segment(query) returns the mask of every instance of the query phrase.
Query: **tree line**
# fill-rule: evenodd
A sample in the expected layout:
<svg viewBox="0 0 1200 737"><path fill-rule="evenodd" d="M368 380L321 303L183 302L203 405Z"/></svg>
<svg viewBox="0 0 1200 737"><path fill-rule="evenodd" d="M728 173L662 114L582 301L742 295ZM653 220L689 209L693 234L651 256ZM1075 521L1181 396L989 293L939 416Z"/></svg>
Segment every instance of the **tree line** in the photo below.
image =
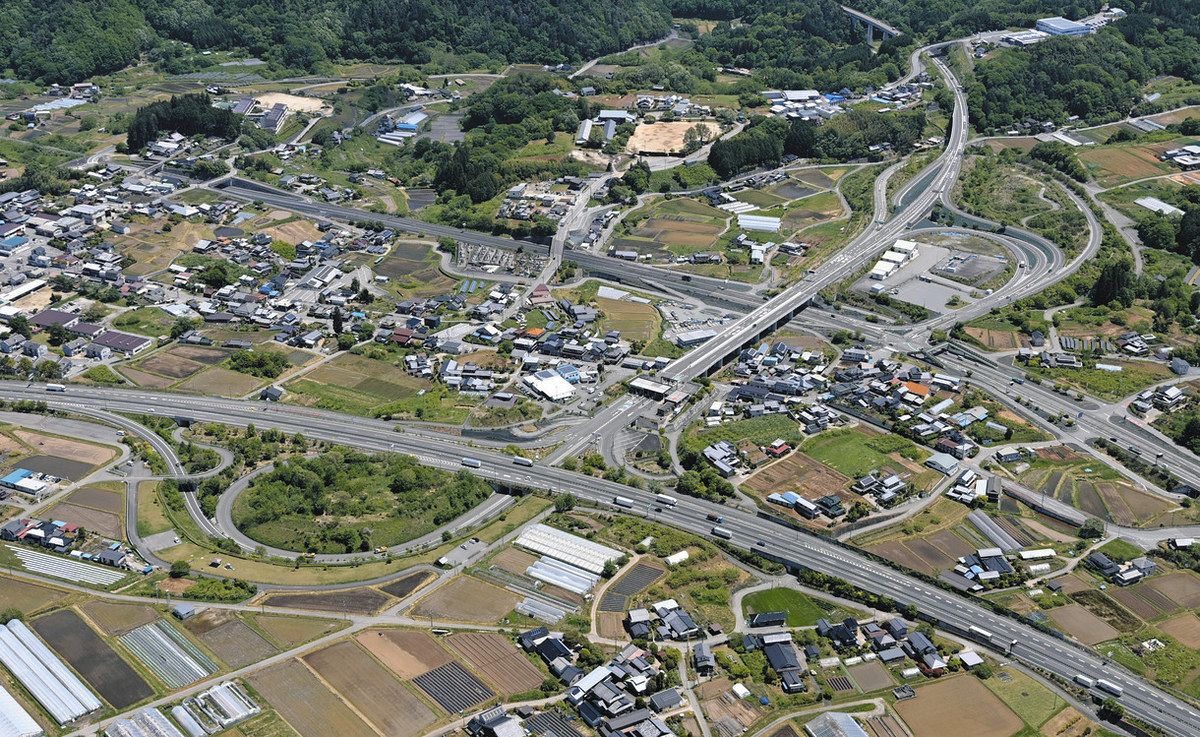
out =
<svg viewBox="0 0 1200 737"><path fill-rule="evenodd" d="M162 132L176 132L186 136L199 135L215 136L229 140L236 138L239 132L240 118L228 109L213 107L211 98L205 93L174 96L169 100L157 102L138 108L129 127L126 144L128 150L134 152L139 151L156 140Z"/></svg>

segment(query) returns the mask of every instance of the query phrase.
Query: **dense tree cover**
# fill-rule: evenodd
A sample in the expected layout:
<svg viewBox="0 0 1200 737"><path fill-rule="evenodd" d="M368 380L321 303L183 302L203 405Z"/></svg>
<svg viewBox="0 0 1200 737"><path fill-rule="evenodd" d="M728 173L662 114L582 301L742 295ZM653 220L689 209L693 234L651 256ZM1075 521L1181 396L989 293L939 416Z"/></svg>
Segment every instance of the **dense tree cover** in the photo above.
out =
<svg viewBox="0 0 1200 737"><path fill-rule="evenodd" d="M337 449L315 457L295 458L279 464L271 471L255 479L235 508L235 522L249 534L272 544L287 543L318 552L347 552L370 549L375 545L392 545L423 534L460 516L493 493L487 482L464 471L454 474L421 465L414 457L397 455L369 455L346 449Z"/></svg>
<svg viewBox="0 0 1200 737"><path fill-rule="evenodd" d="M233 370L262 378L275 378L282 374L290 365L285 355L281 353L261 351L238 350L229 357L229 366Z"/></svg>
<svg viewBox="0 0 1200 737"><path fill-rule="evenodd" d="M920 0L856 0L852 7L886 20L901 29L934 40L956 38L982 31L989 31L1010 27L1032 27L1037 18L1058 15L1073 18L1084 17L1098 11L1105 0Z"/></svg>
<svg viewBox="0 0 1200 737"><path fill-rule="evenodd" d="M128 0L4 0L0 5L0 70L10 69L20 78L51 82L70 83L94 75L116 71L131 63L152 42L153 34L136 4Z"/></svg>
<svg viewBox="0 0 1200 737"><path fill-rule="evenodd" d="M714 29L697 40L696 48L717 65L752 68L761 79L771 86L823 89L860 88L868 84L879 85L899 77L906 61L903 49L907 42L904 37L886 40L876 53L865 41L862 31L854 29L849 19L834 0L811 0L802 3L791 0L726 0L722 2L688 4L675 11L689 16L723 20ZM726 22L736 16L738 23Z"/></svg>
<svg viewBox="0 0 1200 737"><path fill-rule="evenodd" d="M800 120L789 122L780 118L755 118L747 128L737 135L714 143L710 150L708 162L720 177L727 178L747 169L779 163L784 154L817 159L844 161L871 157L869 146L888 143L901 153L909 151L920 138L925 125L924 110L910 110L883 115L859 108L854 108L820 126Z"/></svg>
<svg viewBox="0 0 1200 737"><path fill-rule="evenodd" d="M239 134L239 119L229 109L213 108L208 94L187 94L138 108L130 125L127 136L127 148L131 151L138 151L157 139L162 132L177 132L187 136L202 134L233 140Z"/></svg>
<svg viewBox="0 0 1200 737"><path fill-rule="evenodd" d="M1137 231L1143 246L1175 252L1192 259L1193 263L1200 264L1200 186L1186 186L1170 195L1165 194L1161 196L1185 211L1182 218L1151 214L1144 215L1139 222Z"/></svg>
<svg viewBox="0 0 1200 737"><path fill-rule="evenodd" d="M1044 141L1036 144L1029 152L1029 157L1034 160L1043 162L1065 175L1079 182L1085 182L1088 178L1087 172L1075 154L1072 148L1066 144L1056 141Z"/></svg>
<svg viewBox="0 0 1200 737"><path fill-rule="evenodd" d="M1140 97L1140 87L1152 74L1138 52L1127 44L1121 36L1109 27L1092 36L1077 38L1054 38L1026 49L1007 49L976 65L975 78L968 86L971 122L983 130L1002 130L1026 119L1063 121L1074 114L1090 122L1125 117Z"/></svg>

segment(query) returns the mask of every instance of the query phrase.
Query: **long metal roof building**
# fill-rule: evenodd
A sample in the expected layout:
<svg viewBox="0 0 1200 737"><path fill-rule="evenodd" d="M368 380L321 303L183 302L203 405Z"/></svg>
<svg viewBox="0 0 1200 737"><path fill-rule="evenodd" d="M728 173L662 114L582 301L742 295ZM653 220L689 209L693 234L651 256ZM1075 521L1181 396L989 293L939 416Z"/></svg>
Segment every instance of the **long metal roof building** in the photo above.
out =
<svg viewBox="0 0 1200 737"><path fill-rule="evenodd" d="M44 734L41 728L31 716L8 691L0 686L0 737L39 737Z"/></svg>
<svg viewBox="0 0 1200 737"><path fill-rule="evenodd" d="M101 708L102 704L73 672L19 620L13 620L0 629L0 661L51 715L61 724L66 724L86 714Z"/></svg>
<svg viewBox="0 0 1200 737"><path fill-rule="evenodd" d="M601 574L607 561L620 559L621 553L615 549L543 524L536 524L524 531L516 540L517 545L569 564L594 574Z"/></svg>

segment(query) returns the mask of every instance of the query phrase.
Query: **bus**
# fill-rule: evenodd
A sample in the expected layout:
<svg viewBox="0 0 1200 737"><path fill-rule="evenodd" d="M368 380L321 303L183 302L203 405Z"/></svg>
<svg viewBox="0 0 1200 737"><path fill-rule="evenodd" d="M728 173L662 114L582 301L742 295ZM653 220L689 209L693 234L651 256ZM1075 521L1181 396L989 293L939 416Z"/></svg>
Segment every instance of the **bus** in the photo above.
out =
<svg viewBox="0 0 1200 737"><path fill-rule="evenodd" d="M534 465L532 460L519 456L513 456L513 464L526 467L531 467Z"/></svg>
<svg viewBox="0 0 1200 737"><path fill-rule="evenodd" d="M994 639L994 636L988 631L973 625L968 628L968 633L972 636L978 639L990 642Z"/></svg>
<svg viewBox="0 0 1200 737"><path fill-rule="evenodd" d="M479 469L482 465L481 461L477 459L471 458L461 458L461 464L466 467Z"/></svg>
<svg viewBox="0 0 1200 737"><path fill-rule="evenodd" d="M65 392L66 388L64 384L47 384L45 388L47 392Z"/></svg>
<svg viewBox="0 0 1200 737"><path fill-rule="evenodd" d="M1115 697L1119 697L1123 695L1123 687L1109 681L1102 679L1096 679L1096 687L1101 690L1110 694Z"/></svg>
<svg viewBox="0 0 1200 737"><path fill-rule="evenodd" d="M732 539L733 533L728 529L718 526L714 526L711 530L711 534L716 537L728 540Z"/></svg>
<svg viewBox="0 0 1200 737"><path fill-rule="evenodd" d="M627 508L633 508L635 503L633 499L621 496L615 496L613 499L613 504L620 507Z"/></svg>
<svg viewBox="0 0 1200 737"><path fill-rule="evenodd" d="M655 498L660 504L671 507L676 506L678 502L677 498L664 494L656 494Z"/></svg>

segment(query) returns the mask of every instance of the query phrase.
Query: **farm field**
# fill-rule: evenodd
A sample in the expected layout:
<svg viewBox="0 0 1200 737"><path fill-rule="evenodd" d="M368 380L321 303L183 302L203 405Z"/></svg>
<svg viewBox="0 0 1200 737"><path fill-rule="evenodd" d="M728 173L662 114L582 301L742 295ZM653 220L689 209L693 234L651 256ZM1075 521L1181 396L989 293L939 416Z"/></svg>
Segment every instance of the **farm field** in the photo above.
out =
<svg viewBox="0 0 1200 737"><path fill-rule="evenodd" d="M965 333L986 349L990 351L1000 351L1017 350L1022 346L1019 333L1014 330L1001 330L971 325L967 325L964 329Z"/></svg>
<svg viewBox="0 0 1200 737"><path fill-rule="evenodd" d="M893 707L913 732L914 737L944 737L946 725L954 725L954 732L980 737L1011 737L1023 727L1021 719L975 677L963 676L944 678L934 683L918 687L916 698L897 702Z"/></svg>
<svg viewBox="0 0 1200 737"><path fill-rule="evenodd" d="M286 382L286 402L372 417L386 415L401 419L419 418L431 421L462 422L476 403L451 393L448 389L408 375L403 369L384 361L351 354L343 354L299 378Z"/></svg>
<svg viewBox="0 0 1200 737"><path fill-rule="evenodd" d="M643 255L664 256L668 252L679 257L713 249L719 236L725 231L729 214L696 200L685 198L659 200L632 214L626 220L631 226L630 237L620 237L613 242L616 250L633 250Z"/></svg>
<svg viewBox="0 0 1200 737"><path fill-rule="evenodd" d="M887 670L877 661L852 666L847 668L849 675L864 693L869 693L893 686L895 682Z"/></svg>
<svg viewBox="0 0 1200 737"><path fill-rule="evenodd" d="M417 696L353 642L341 642L304 656L303 660L327 683L348 701L386 737L413 737L424 732L425 728L436 721L436 716Z"/></svg>
<svg viewBox="0 0 1200 737"><path fill-rule="evenodd" d="M604 298L596 298L597 306L603 315L599 327L600 331L619 330L625 340L650 342L661 335L662 318L657 308L652 305L624 300L616 300Z"/></svg>
<svg viewBox="0 0 1200 737"><path fill-rule="evenodd" d="M1023 671L1015 668L1003 668L997 670L993 678L987 679L981 682L1016 713L1021 720L1032 729L1036 729L1047 722L1068 705L1064 700Z"/></svg>
<svg viewBox="0 0 1200 737"><path fill-rule="evenodd" d="M392 599L388 596L371 588L359 588L336 592L290 593L270 594L262 600L263 604L270 606L323 611L369 614L378 611L391 603Z"/></svg>
<svg viewBox="0 0 1200 737"><path fill-rule="evenodd" d="M63 477L73 479L80 478L97 466L107 463L117 456L117 451L110 446L42 433L15 427L11 432L12 436L42 456L55 460L67 460L79 466L65 466L59 470L70 471L74 476L68 476L64 473ZM53 473L53 469L46 469L46 472Z"/></svg>
<svg viewBox="0 0 1200 737"><path fill-rule="evenodd" d="M1079 604L1075 603L1049 610L1048 615L1064 630L1080 642L1089 646L1116 638L1119 633L1117 629Z"/></svg>
<svg viewBox="0 0 1200 737"><path fill-rule="evenodd" d="M116 514L122 513L124 507L123 494L98 487L85 487L70 494L65 500L78 505Z"/></svg>
<svg viewBox="0 0 1200 737"><path fill-rule="evenodd" d="M536 689L543 682L543 675L505 636L495 633L455 633L446 638L450 647L459 653L474 670L479 673L500 693L505 695L521 693Z"/></svg>
<svg viewBox="0 0 1200 737"><path fill-rule="evenodd" d="M495 698L494 693L456 661L453 661L415 678L414 682L448 713L462 712Z"/></svg>
<svg viewBox="0 0 1200 737"><path fill-rule="evenodd" d="M1118 361L1110 362L1123 368L1120 372L1115 372L1086 367L1078 369L1046 368L1031 364L1026 371L1031 375L1050 379L1056 384L1075 388L1099 398L1111 401L1118 401L1154 384L1169 380L1174 376L1166 364L1146 361Z"/></svg>
<svg viewBox="0 0 1200 737"><path fill-rule="evenodd" d="M292 616L252 614L247 616L250 621L267 635L281 649L290 649L345 627L345 623L334 620Z"/></svg>
<svg viewBox="0 0 1200 737"><path fill-rule="evenodd" d="M73 524L111 539L120 539L122 530L121 521L118 515L97 510L89 507L81 506L64 501L56 504L45 512L54 519L63 521Z"/></svg>
<svg viewBox="0 0 1200 737"><path fill-rule="evenodd" d="M398 599L404 599L423 585L434 575L428 572L421 571L398 579L380 587L381 590Z"/></svg>
<svg viewBox="0 0 1200 737"><path fill-rule="evenodd" d="M148 605L125 604L101 600L93 600L79 606L84 615L107 635L120 635L140 626L156 621L159 616L158 612Z"/></svg>
<svg viewBox="0 0 1200 737"><path fill-rule="evenodd" d="M401 679L410 680L452 661L452 656L432 637L426 633L407 630L369 630L356 636L356 641Z"/></svg>
<svg viewBox="0 0 1200 737"><path fill-rule="evenodd" d="M1086 458L1067 448L1040 448L1031 466L1018 476L1018 480L1024 485L1100 518L1125 526L1149 527L1176 506L1167 500L1136 489L1108 466L1091 462Z"/></svg>
<svg viewBox="0 0 1200 737"><path fill-rule="evenodd" d="M492 624L512 611L521 598L517 594L469 576L461 575L418 602L412 612L413 616L455 621Z"/></svg>
<svg viewBox="0 0 1200 737"><path fill-rule="evenodd" d="M234 613L226 610L206 609L185 622L184 627L199 639L203 644L232 669L238 669L272 656L277 652L276 648Z"/></svg>
<svg viewBox="0 0 1200 737"><path fill-rule="evenodd" d="M11 606L19 610L25 615L29 615L65 600L68 596L67 592L45 586L29 583L0 575L0 601L5 602L5 607Z"/></svg>
<svg viewBox="0 0 1200 737"><path fill-rule="evenodd" d="M1150 578L1145 585L1173 601L1181 608L1194 609L1200 606L1200 577L1188 571L1180 571Z"/></svg>
<svg viewBox="0 0 1200 737"><path fill-rule="evenodd" d="M118 710L124 709L152 695L153 691L142 677L71 610L63 610L34 620L30 625L46 643L58 654L108 703Z"/></svg>
<svg viewBox="0 0 1200 737"><path fill-rule="evenodd" d="M1194 143L1194 139L1183 138L1153 144L1125 143L1088 147L1079 152L1078 156L1080 160L1100 185L1107 188L1136 180L1163 174L1173 173L1176 169L1173 165L1159 160L1159 156L1167 150Z"/></svg>
<svg viewBox="0 0 1200 737"><path fill-rule="evenodd" d="M321 737L332 734L345 735L368 735L373 731L326 686L298 660L292 659L251 675L247 680L279 713L302 737Z"/></svg>
<svg viewBox="0 0 1200 737"><path fill-rule="evenodd" d="M406 298L434 296L453 290L458 281L446 275L439 269L440 259L432 243L422 241L402 240L396 243L377 265L372 265L372 269L378 274L390 278L384 288Z"/></svg>
<svg viewBox="0 0 1200 737"><path fill-rule="evenodd" d="M1190 611L1158 623L1158 628L1187 648L1195 650L1200 648L1200 617Z"/></svg>

